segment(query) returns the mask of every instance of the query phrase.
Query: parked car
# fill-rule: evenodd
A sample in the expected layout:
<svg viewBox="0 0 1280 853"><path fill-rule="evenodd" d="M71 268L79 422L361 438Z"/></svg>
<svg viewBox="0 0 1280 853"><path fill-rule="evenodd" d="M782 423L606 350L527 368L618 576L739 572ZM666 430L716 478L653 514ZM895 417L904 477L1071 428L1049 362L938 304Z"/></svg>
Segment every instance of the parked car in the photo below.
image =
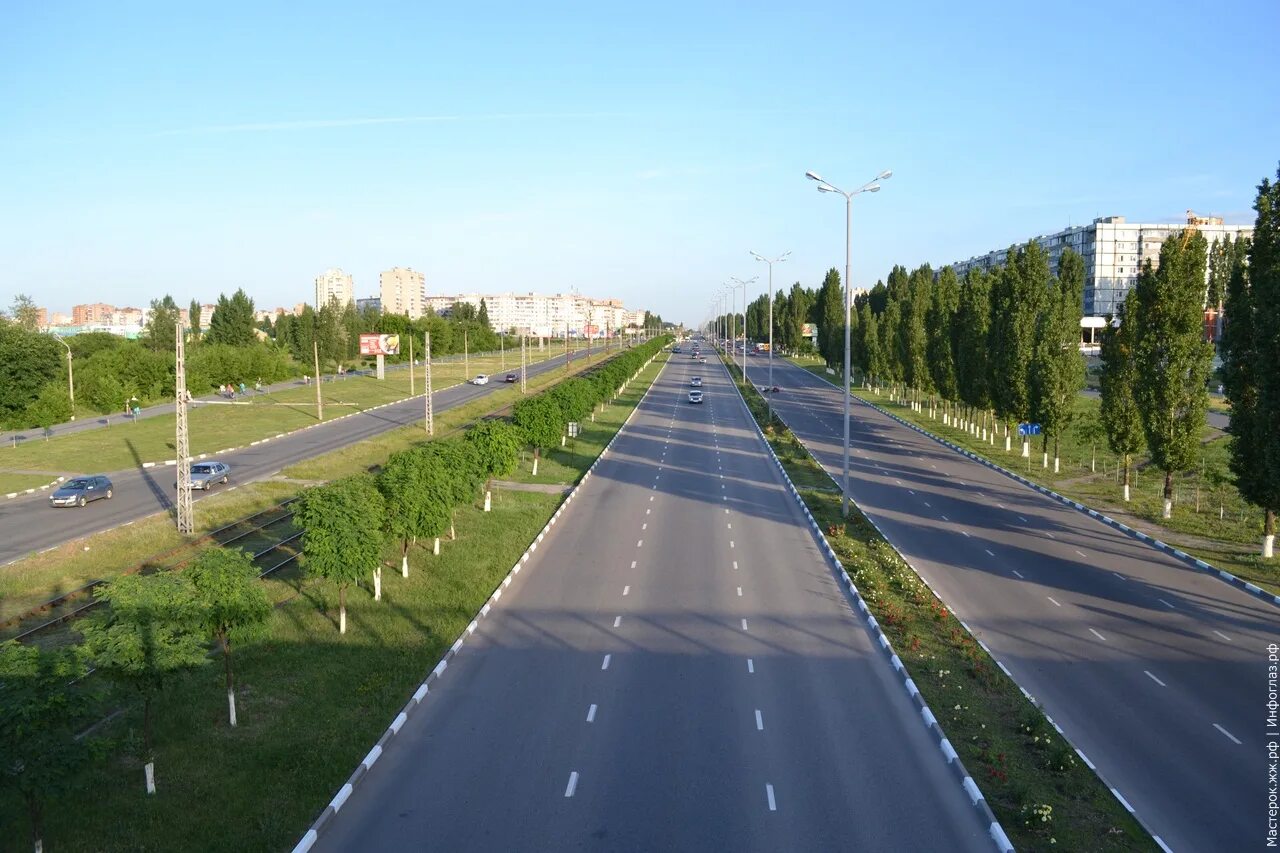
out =
<svg viewBox="0 0 1280 853"><path fill-rule="evenodd" d="M88 476L74 478L66 482L50 495L50 505L57 507L77 506L84 507L90 502L101 499L110 499L114 496L112 482L106 476Z"/></svg>
<svg viewBox="0 0 1280 853"><path fill-rule="evenodd" d="M507 383L512 383L517 382L518 378L517 374L513 373L506 373L504 380Z"/></svg>
<svg viewBox="0 0 1280 853"><path fill-rule="evenodd" d="M230 466L224 463L214 461L210 462L200 462L192 464L190 468L191 489L208 490L215 483L226 484L229 480Z"/></svg>
<svg viewBox="0 0 1280 853"><path fill-rule="evenodd" d="M703 392L699 390L693 390L688 393L688 399L690 403L701 404L703 401Z"/></svg>
<svg viewBox="0 0 1280 853"><path fill-rule="evenodd" d="M479 386L489 384L489 377L484 374L478 374L475 378L471 380L471 384Z"/></svg>

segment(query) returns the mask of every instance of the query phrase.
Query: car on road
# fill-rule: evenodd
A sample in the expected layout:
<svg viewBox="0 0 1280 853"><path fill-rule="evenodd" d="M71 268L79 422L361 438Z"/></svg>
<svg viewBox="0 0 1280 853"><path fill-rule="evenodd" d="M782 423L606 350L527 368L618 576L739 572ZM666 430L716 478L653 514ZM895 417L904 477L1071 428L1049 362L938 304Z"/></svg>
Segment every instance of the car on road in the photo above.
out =
<svg viewBox="0 0 1280 853"><path fill-rule="evenodd" d="M766 386L764 387L760 387L759 390L763 393L777 393L781 391L780 387L775 385L771 387Z"/></svg>
<svg viewBox="0 0 1280 853"><path fill-rule="evenodd" d="M515 373L506 373L504 380L507 383L512 383L516 382L518 378Z"/></svg>
<svg viewBox="0 0 1280 853"><path fill-rule="evenodd" d="M484 374L479 374L471 380L471 384L478 386L489 384L489 377Z"/></svg>
<svg viewBox="0 0 1280 853"><path fill-rule="evenodd" d="M227 484L229 478L230 468L227 464L215 461L209 462L200 462L192 464L190 468L191 489L208 490L215 483Z"/></svg>
<svg viewBox="0 0 1280 853"><path fill-rule="evenodd" d="M707 361L707 360L705 356L700 356L696 359L700 363L704 363L704 365Z"/></svg>
<svg viewBox="0 0 1280 853"><path fill-rule="evenodd" d="M688 393L688 399L690 403L702 404L703 400L703 392L699 390L693 390Z"/></svg>
<svg viewBox="0 0 1280 853"><path fill-rule="evenodd" d="M696 388L700 388L702 385L702 378L695 376L690 379L689 386Z"/></svg>
<svg viewBox="0 0 1280 853"><path fill-rule="evenodd" d="M112 482L105 476L76 477L67 481L50 495L50 505L56 507L78 506L83 507L90 502L101 499L110 499L114 496Z"/></svg>

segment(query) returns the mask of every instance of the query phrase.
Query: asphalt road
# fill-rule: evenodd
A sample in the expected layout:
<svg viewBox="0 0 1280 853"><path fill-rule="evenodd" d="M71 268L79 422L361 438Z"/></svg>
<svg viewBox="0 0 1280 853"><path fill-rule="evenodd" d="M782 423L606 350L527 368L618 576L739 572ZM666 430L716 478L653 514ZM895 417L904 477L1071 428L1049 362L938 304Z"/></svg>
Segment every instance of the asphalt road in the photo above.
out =
<svg viewBox="0 0 1280 853"><path fill-rule="evenodd" d="M1230 419L1229 415L1224 413L1212 411L1206 412L1206 423L1211 427L1225 432L1229 428ZM1085 390L1080 393L1084 396L1092 398L1100 398L1100 392L1092 390ZM1222 399L1221 395L1211 393L1211 399Z"/></svg>
<svg viewBox="0 0 1280 853"><path fill-rule="evenodd" d="M33 553L158 512L175 512L175 467L161 466L108 473L114 485L114 498L91 503L85 508L53 508L48 505L48 491L0 503L0 565ZM216 457L232 467L231 487L271 477L285 467L423 419L424 402L422 394L403 402L322 425L285 437ZM485 395L505 383L495 382L485 386L461 385L438 391L432 397L437 414ZM528 366L527 373L531 377L564 365L563 355ZM196 502L229 487L215 486L210 492L195 491Z"/></svg>
<svg viewBox="0 0 1280 853"><path fill-rule="evenodd" d="M885 659L852 612L721 368L675 357L572 506L479 628L322 834L317 850L578 851L989 850L993 844ZM706 372L706 403L687 403L688 377Z"/></svg>
<svg viewBox="0 0 1280 853"><path fill-rule="evenodd" d="M935 443L856 400L852 412L851 495L894 544L1046 710L1163 842L1177 851L1242 850L1260 848L1267 828L1265 743L1280 732L1266 727L1267 643L1280 642L1280 615L1276 608ZM842 438L841 391L800 368L774 360L775 408L830 472L840 478ZM759 385L765 382L765 360L751 357L748 376Z"/></svg>

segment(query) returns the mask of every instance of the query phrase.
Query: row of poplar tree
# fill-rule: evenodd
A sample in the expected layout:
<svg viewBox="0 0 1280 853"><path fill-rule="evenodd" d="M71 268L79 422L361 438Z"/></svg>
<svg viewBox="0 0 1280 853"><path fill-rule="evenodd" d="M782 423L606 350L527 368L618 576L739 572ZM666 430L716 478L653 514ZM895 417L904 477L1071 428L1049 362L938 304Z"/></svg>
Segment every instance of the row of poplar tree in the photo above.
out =
<svg viewBox="0 0 1280 853"><path fill-rule="evenodd" d="M135 694L142 701L144 769L148 793L155 793L153 701L180 674L209 665L211 645L221 657L231 727L237 723L231 647L267 632L272 608L250 555L237 549L214 547L203 550L182 569L123 576L97 587L94 596L107 604L82 624L83 644L51 650L10 641L0 645L0 784L15 791L26 805L36 850L43 835L43 804L74 784L75 774L96 752L93 741L76 735L96 710L91 693L76 686L94 670ZM347 477L306 489L293 504L294 524L303 530L301 564L305 572L333 583L339 592L339 631L346 632L346 594L351 585L371 579L374 600L382 599L382 571L388 543L398 544L402 576L408 577L410 547L428 543L438 555L442 536L457 538L456 510L482 499L489 510L488 480L512 473L525 446L539 453L562 444L569 423L587 418L615 398L670 339L664 336L626 350L590 371L516 403L511 419L486 418L454 438L431 440L391 455L380 471Z"/></svg>

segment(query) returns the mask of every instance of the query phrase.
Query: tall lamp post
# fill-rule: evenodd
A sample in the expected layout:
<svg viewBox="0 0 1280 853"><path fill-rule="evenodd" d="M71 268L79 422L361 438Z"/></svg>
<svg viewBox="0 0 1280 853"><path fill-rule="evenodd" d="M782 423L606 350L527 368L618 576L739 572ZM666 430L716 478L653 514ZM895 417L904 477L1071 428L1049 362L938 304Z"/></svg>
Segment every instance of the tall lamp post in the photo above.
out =
<svg viewBox="0 0 1280 853"><path fill-rule="evenodd" d="M52 336L66 348L67 354L68 377L69 399L71 410L70 420L75 421L74 404L74 387L72 361L72 353L71 349L65 340L61 336L51 332Z"/></svg>
<svg viewBox="0 0 1280 853"><path fill-rule="evenodd" d="M878 182L892 177L892 171L886 169L874 179L855 190L846 192L841 190L812 171L806 172L806 177L818 183L818 191L826 193L836 193L846 198L846 261L844 286L845 298L844 351L843 393L844 399L842 490L842 516L847 518L849 514L849 488L851 381L851 322L852 284L850 276L851 258L851 201L853 196L865 192L878 192L881 188Z"/></svg>
<svg viewBox="0 0 1280 853"><path fill-rule="evenodd" d="M735 277L731 277L730 281L734 282L733 289L741 286L743 293L743 332L742 379L745 384L747 380L746 371L746 346L748 337L746 325L747 317L747 286L758 281L758 276L754 276L744 281ZM733 344L736 346L736 339Z"/></svg>
<svg viewBox="0 0 1280 853"><path fill-rule="evenodd" d="M768 362L768 386L771 392L773 385L772 377L773 357L773 330L774 326L772 313L774 301L772 282L772 269L774 264L784 262L792 252L786 252L774 259L768 259L756 252L748 252L757 260L767 263L769 271L768 277L769 285L768 310L768 341L769 345ZM766 399L768 424L772 422L771 395Z"/></svg>

